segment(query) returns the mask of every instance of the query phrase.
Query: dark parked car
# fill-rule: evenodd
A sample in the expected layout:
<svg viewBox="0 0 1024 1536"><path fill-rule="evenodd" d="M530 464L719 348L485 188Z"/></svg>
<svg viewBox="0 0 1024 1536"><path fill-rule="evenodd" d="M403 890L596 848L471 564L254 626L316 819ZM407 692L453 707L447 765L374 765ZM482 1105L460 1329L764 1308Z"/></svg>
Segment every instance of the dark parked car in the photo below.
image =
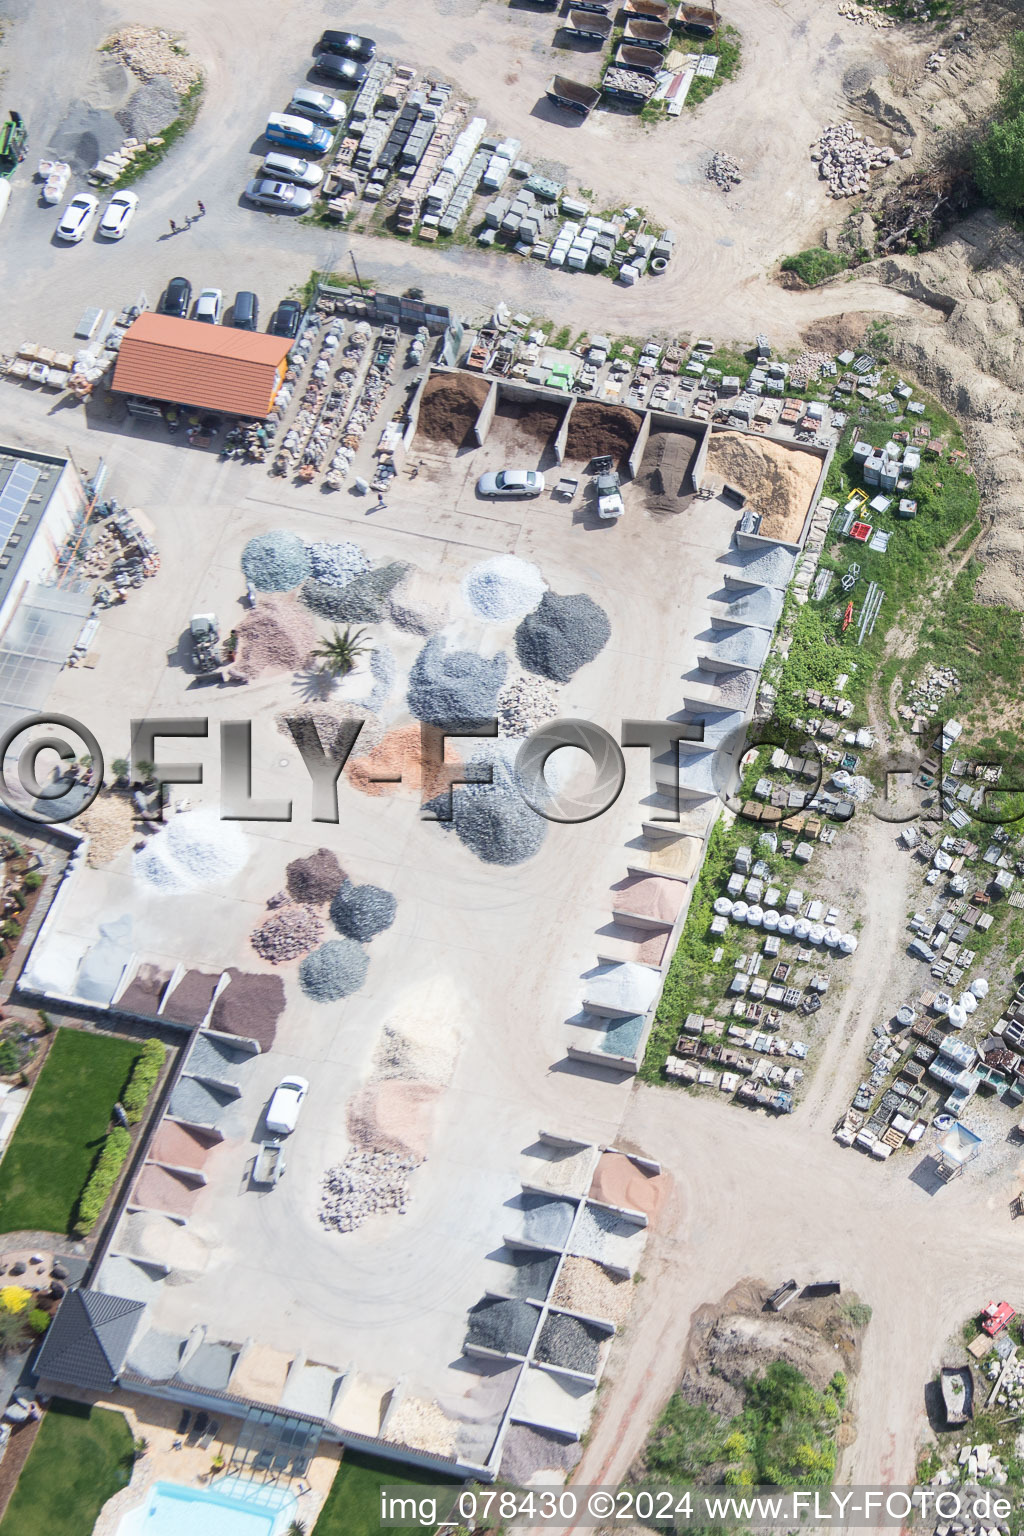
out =
<svg viewBox="0 0 1024 1536"><path fill-rule="evenodd" d="M303 306L299 301L292 299L283 299L271 319L268 329L269 334L282 337L292 338L297 335L303 315Z"/></svg>
<svg viewBox="0 0 1024 1536"><path fill-rule="evenodd" d="M257 295L250 291L239 291L236 295L232 311L231 327L254 331L258 328L259 309Z"/></svg>
<svg viewBox="0 0 1024 1536"><path fill-rule="evenodd" d="M376 44L374 40L366 37L335 30L325 30L315 51L317 53L332 54L364 61L372 60L376 51Z"/></svg>
<svg viewBox="0 0 1024 1536"><path fill-rule="evenodd" d="M312 73L322 76L343 89L353 89L362 84L368 72L365 64L330 54L322 54L317 57Z"/></svg>
<svg viewBox="0 0 1024 1536"><path fill-rule="evenodd" d="M191 303L192 293L191 284L183 277L175 277L170 280L161 301L159 312L165 314L180 317L186 317Z"/></svg>

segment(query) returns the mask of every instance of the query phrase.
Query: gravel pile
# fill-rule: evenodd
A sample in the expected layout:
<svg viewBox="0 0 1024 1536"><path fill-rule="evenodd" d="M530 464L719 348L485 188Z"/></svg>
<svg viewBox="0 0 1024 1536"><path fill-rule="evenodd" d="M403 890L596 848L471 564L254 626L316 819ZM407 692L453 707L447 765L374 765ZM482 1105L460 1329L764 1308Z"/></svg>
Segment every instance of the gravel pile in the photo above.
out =
<svg viewBox="0 0 1024 1536"><path fill-rule="evenodd" d="M631 1281L613 1275L592 1259L568 1255L564 1260L552 1301L558 1306L622 1325L626 1320L634 1300L634 1289Z"/></svg>
<svg viewBox="0 0 1024 1536"><path fill-rule="evenodd" d="M730 157L721 152L715 152L705 167L706 177L724 190L730 190L732 186L742 182L742 177L737 162Z"/></svg>
<svg viewBox="0 0 1024 1536"><path fill-rule="evenodd" d="M480 563L469 572L462 582L462 593L468 605L480 619L497 622L520 619L535 608L548 588L536 566L506 553Z"/></svg>
<svg viewBox="0 0 1024 1536"><path fill-rule="evenodd" d="M132 95L124 107L115 114L118 123L124 128L126 136L134 137L143 142L159 134L178 118L181 110L181 98L170 79L165 76L158 76L139 87Z"/></svg>
<svg viewBox="0 0 1024 1536"><path fill-rule="evenodd" d="M559 1257L555 1254L545 1255L528 1253L522 1250L515 1250L503 1264L503 1270L507 1270L508 1278L503 1275L493 1288L504 1290L517 1299L531 1299L543 1302L548 1296L557 1267Z"/></svg>
<svg viewBox="0 0 1024 1536"><path fill-rule="evenodd" d="M829 193L834 198L850 197L869 190L871 172L895 162L898 157L895 150L881 147L858 132L850 121L826 127L815 145L811 146L811 159L819 163L819 176L828 182Z"/></svg>
<svg viewBox="0 0 1024 1536"><path fill-rule="evenodd" d="M343 938L329 941L307 955L300 965L299 979L304 995L318 1002L331 1002L347 997L358 990L364 984L369 962L365 950L352 939Z"/></svg>
<svg viewBox="0 0 1024 1536"><path fill-rule="evenodd" d="M457 1052L457 1039L450 1027L440 1024L437 1033L438 1038L422 1037L387 1025L382 1031L375 1051L372 1077L374 1081L400 1080L442 1086L451 1079Z"/></svg>
<svg viewBox="0 0 1024 1536"><path fill-rule="evenodd" d="M397 676L397 666L393 652L387 646L377 646L369 657L369 669L375 683L365 699L359 701L358 707L374 714L381 709L391 691ZM359 742L365 751L368 732L363 731L360 735Z"/></svg>
<svg viewBox="0 0 1024 1536"><path fill-rule="evenodd" d="M593 1325L560 1313L551 1313L545 1321L537 1343L536 1360L593 1376L597 1372L600 1353L600 1344L608 1335Z"/></svg>
<svg viewBox="0 0 1024 1536"><path fill-rule="evenodd" d="M323 904L331 900L347 877L334 853L322 846L314 853L305 858L292 861L286 868L287 889L296 902L313 905Z"/></svg>
<svg viewBox="0 0 1024 1536"><path fill-rule="evenodd" d="M409 1175L420 1165L420 1159L390 1151L351 1151L343 1162L328 1169L323 1176L319 1217L323 1226L342 1233L352 1232L370 1217L394 1211L402 1215L406 1213Z"/></svg>
<svg viewBox="0 0 1024 1536"><path fill-rule="evenodd" d="M264 1052L272 1049L276 1035L276 1026L285 1009L284 985L281 976L244 972L230 966L226 972L230 983L218 996L212 1010L210 1027L218 1031L257 1041Z"/></svg>
<svg viewBox="0 0 1024 1536"><path fill-rule="evenodd" d="M558 713L557 693L552 684L538 676L520 675L506 684L498 695L496 709L500 736L519 738L525 736L538 725L555 718Z"/></svg>
<svg viewBox="0 0 1024 1536"><path fill-rule="evenodd" d="M517 657L524 668L557 682L567 683L582 666L594 660L610 638L610 624L606 612L586 594L562 596L547 591L534 612L525 617L516 630Z"/></svg>
<svg viewBox="0 0 1024 1536"><path fill-rule="evenodd" d="M469 1312L469 1328L466 1342L505 1353L524 1355L528 1353L540 1316L536 1308L523 1301L486 1298L476 1304Z"/></svg>
<svg viewBox="0 0 1024 1536"><path fill-rule="evenodd" d="M455 1429L452 1422L436 1402L406 1397L389 1417L384 1438L390 1442L441 1456L454 1457L457 1451Z"/></svg>
<svg viewBox="0 0 1024 1536"><path fill-rule="evenodd" d="M362 549L351 541L330 542L326 541L307 542L310 575L313 580L326 586L343 587L355 577L371 570L371 561Z"/></svg>
<svg viewBox="0 0 1024 1536"><path fill-rule="evenodd" d="M373 885L356 885L347 879L331 902L330 913L331 919L338 931L350 939L366 943L393 924L397 903L393 893Z"/></svg>
<svg viewBox="0 0 1024 1536"><path fill-rule="evenodd" d="M344 754L340 735L343 724L358 720L363 724L352 751L361 754L370 752L381 740L383 732L380 722L373 711L361 704L339 702L329 707L308 706L275 716L275 725L291 746L296 744L289 723L311 720L326 755L339 761Z"/></svg>
<svg viewBox="0 0 1024 1536"><path fill-rule="evenodd" d="M251 935L252 946L260 957L274 964L280 964L300 957L319 944L323 933L323 922L308 906L290 904L278 907Z"/></svg>
<svg viewBox="0 0 1024 1536"><path fill-rule="evenodd" d="M461 842L485 862L509 866L523 862L538 853L546 834L547 822L532 809L523 798L510 763L499 749L507 743L493 743L479 748L471 755L470 762L476 764L490 762L494 781L489 785L461 784L452 795L453 821L440 824L450 829L453 825Z"/></svg>
<svg viewBox="0 0 1024 1536"><path fill-rule="evenodd" d="M293 589L305 580L310 571L310 559L308 547L300 537L283 530L275 530L251 539L244 548L241 559L242 574L259 590L266 592L281 592Z"/></svg>
<svg viewBox="0 0 1024 1536"><path fill-rule="evenodd" d="M421 571L411 570L388 600L387 614L392 623L398 628L406 632L427 637L435 633L445 625L449 616L447 604L438 601L434 579Z"/></svg>
<svg viewBox="0 0 1024 1536"><path fill-rule="evenodd" d="M625 1268L631 1268L642 1246L641 1229L604 1208L586 1204L583 1210L573 1238L573 1250L585 1257L610 1262Z"/></svg>
<svg viewBox="0 0 1024 1536"><path fill-rule="evenodd" d="M226 1090L219 1089L184 1075L175 1086L168 1107L171 1115L190 1124L209 1126L214 1125L225 1108L235 1102L234 1096Z"/></svg>
<svg viewBox="0 0 1024 1536"><path fill-rule="evenodd" d="M515 1486L525 1486L537 1472L552 1470L572 1471L578 1464L582 1455L582 1447L578 1441L564 1437L523 1424L513 1423L509 1428L503 1443L500 1477L502 1482Z"/></svg>
<svg viewBox="0 0 1024 1536"><path fill-rule="evenodd" d="M522 1194L520 1201L522 1235L535 1243L547 1245L560 1250L568 1236L576 1210L575 1204L568 1200L532 1194Z"/></svg>
<svg viewBox="0 0 1024 1536"><path fill-rule="evenodd" d="M488 659L466 650L449 650L440 636L434 636L423 648L410 670L407 696L409 709L417 719L438 725L450 722L483 720L493 716L498 693L507 673L507 659L502 652Z"/></svg>
<svg viewBox="0 0 1024 1536"><path fill-rule="evenodd" d="M386 614L391 593L410 569L408 563L393 562L355 576L342 587L311 579L304 581L300 594L303 603L320 616L335 622L372 623L383 621Z"/></svg>
<svg viewBox="0 0 1024 1536"><path fill-rule="evenodd" d="M179 890L221 884L240 872L248 860L250 850L248 841L234 822L223 822L210 810L176 815L133 860L134 874L158 889Z"/></svg>
<svg viewBox="0 0 1024 1536"><path fill-rule="evenodd" d="M183 93L202 76L198 66L188 55L181 42L167 31L140 25L132 25L122 28L107 39L103 46L104 51L110 52L144 82L161 76L167 77L176 91Z"/></svg>
<svg viewBox="0 0 1024 1536"><path fill-rule="evenodd" d="M257 609L242 619L237 628L237 655L231 669L239 676L254 680L266 671L295 670L308 662L316 642L316 632L312 621L291 599L269 597L261 600Z"/></svg>

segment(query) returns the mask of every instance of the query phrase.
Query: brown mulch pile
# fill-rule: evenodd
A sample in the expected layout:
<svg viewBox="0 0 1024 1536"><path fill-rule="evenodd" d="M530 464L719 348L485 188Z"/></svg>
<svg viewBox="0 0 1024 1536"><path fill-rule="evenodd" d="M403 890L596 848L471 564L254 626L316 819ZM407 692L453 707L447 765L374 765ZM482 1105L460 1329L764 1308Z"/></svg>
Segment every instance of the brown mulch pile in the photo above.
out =
<svg viewBox="0 0 1024 1536"><path fill-rule="evenodd" d="M526 403L504 400L499 403L496 413L498 418L516 420L520 435L546 444L557 432L564 417L564 411L545 409Z"/></svg>
<svg viewBox="0 0 1024 1536"><path fill-rule="evenodd" d="M566 458L583 462L596 456L609 454L620 461L632 451L643 419L638 413L621 407L603 405L593 401L579 401L574 408L567 435Z"/></svg>
<svg viewBox="0 0 1024 1536"><path fill-rule="evenodd" d="M207 973L197 970L190 970L182 978L174 990L164 1009L164 1016L170 1021L192 1026L199 1023L205 1018L221 973Z"/></svg>
<svg viewBox="0 0 1024 1536"><path fill-rule="evenodd" d="M330 901L347 877L334 852L322 846L314 853L303 859L294 860L286 867L287 890L296 902L312 905L320 905Z"/></svg>
<svg viewBox="0 0 1024 1536"><path fill-rule="evenodd" d="M418 421L418 430L426 437L460 446L469 434L489 390L489 382L479 378L457 375L433 375L425 386Z"/></svg>
<svg viewBox="0 0 1024 1536"><path fill-rule="evenodd" d="M227 972L231 982L219 996L213 1010L210 1028L257 1041L264 1051L272 1048L276 1034L276 1024L284 1011L285 1003L284 983L279 976L248 973L232 967Z"/></svg>

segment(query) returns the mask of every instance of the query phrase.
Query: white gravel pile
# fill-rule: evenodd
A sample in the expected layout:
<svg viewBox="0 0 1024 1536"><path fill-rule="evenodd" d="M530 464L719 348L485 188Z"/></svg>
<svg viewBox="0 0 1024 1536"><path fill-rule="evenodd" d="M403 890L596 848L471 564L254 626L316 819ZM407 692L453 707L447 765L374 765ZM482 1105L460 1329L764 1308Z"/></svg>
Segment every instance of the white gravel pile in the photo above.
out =
<svg viewBox="0 0 1024 1536"><path fill-rule="evenodd" d="M139 25L130 25L120 29L107 39L102 48L115 56L141 80L148 81L161 76L167 77L177 92L183 93L202 76L200 68L189 56L181 41L165 30Z"/></svg>
<svg viewBox="0 0 1024 1536"><path fill-rule="evenodd" d="M496 622L521 619L538 605L547 588L538 567L515 556L506 554L496 556L475 566L463 580L462 591L467 604L480 619Z"/></svg>
<svg viewBox="0 0 1024 1536"><path fill-rule="evenodd" d="M504 737L522 738L538 725L558 716L558 691L551 682L537 676L521 674L507 683L498 695L497 710L499 734Z"/></svg>
<svg viewBox="0 0 1024 1536"><path fill-rule="evenodd" d="M435 1038L419 1038L413 1033L387 1026L382 1031L374 1056L373 1079L377 1081L394 1080L421 1082L437 1086L445 1086L451 1078L457 1053L457 1039L450 1028L442 1025Z"/></svg>
<svg viewBox="0 0 1024 1536"><path fill-rule="evenodd" d="M214 811L202 810L178 814L150 842L147 848L135 856L133 867L135 874L157 889L174 890L220 885L231 879L243 869L250 855L250 843L235 823L221 821Z"/></svg>
<svg viewBox="0 0 1024 1536"><path fill-rule="evenodd" d="M392 1152L352 1150L343 1162L327 1169L322 1180L320 1220L323 1226L345 1234L356 1229L372 1216L393 1212L404 1214L407 1208L409 1175L421 1164L417 1158Z"/></svg>
<svg viewBox="0 0 1024 1536"><path fill-rule="evenodd" d="M360 547L351 541L330 542L326 541L307 542L311 577L326 586L344 587L356 576L371 570L371 560Z"/></svg>

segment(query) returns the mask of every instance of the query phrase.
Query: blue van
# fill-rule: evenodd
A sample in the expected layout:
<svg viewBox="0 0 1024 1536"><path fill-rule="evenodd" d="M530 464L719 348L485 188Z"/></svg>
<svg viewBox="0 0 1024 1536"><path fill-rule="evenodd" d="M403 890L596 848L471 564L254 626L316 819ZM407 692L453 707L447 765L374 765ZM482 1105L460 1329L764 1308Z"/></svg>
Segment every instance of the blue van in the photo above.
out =
<svg viewBox="0 0 1024 1536"><path fill-rule="evenodd" d="M272 143L300 150L309 156L320 157L329 150L333 141L333 135L330 130L300 116L283 114L274 114L268 120L265 132L266 139Z"/></svg>

